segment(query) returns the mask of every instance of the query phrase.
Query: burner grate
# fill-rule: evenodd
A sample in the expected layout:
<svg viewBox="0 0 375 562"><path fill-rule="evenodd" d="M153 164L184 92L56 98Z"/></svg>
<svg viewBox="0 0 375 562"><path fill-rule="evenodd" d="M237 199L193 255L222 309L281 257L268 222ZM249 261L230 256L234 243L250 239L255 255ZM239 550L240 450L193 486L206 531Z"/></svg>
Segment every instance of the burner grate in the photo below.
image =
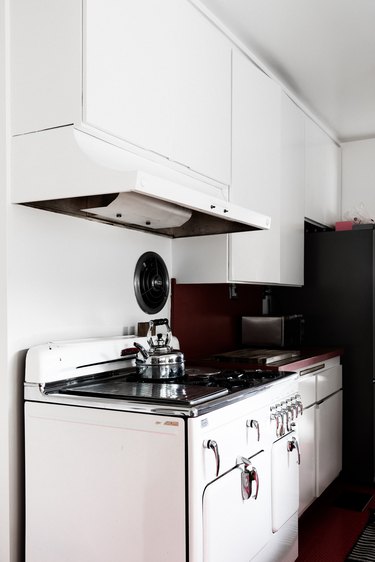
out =
<svg viewBox="0 0 375 562"><path fill-rule="evenodd" d="M227 388L231 392L239 390L243 388L249 388L263 385L268 383L285 377L290 373L275 371L267 371L259 369L253 370L231 369L226 369L208 374L191 373L187 375L187 379L184 380L185 384L198 384L213 387L218 386Z"/></svg>

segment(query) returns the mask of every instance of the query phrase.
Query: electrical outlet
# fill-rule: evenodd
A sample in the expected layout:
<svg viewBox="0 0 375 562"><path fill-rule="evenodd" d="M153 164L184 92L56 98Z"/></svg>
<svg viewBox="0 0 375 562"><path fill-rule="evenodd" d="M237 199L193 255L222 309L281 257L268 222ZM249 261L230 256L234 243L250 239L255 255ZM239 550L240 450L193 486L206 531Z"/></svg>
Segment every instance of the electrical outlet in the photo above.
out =
<svg viewBox="0 0 375 562"><path fill-rule="evenodd" d="M238 297L237 289L236 284L230 284L229 287L229 298L232 299L237 299Z"/></svg>

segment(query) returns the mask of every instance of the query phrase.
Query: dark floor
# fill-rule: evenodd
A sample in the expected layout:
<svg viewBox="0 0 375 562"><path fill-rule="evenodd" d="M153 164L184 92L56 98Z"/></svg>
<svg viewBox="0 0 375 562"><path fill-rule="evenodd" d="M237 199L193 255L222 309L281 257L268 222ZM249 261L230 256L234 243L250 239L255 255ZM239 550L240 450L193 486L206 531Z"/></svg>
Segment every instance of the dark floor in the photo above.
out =
<svg viewBox="0 0 375 562"><path fill-rule="evenodd" d="M299 553L298 562L343 562L347 556L367 522L371 508L375 509L375 487L363 486L353 486L337 480L323 494L299 519ZM374 495L369 504L361 512L348 507L338 507L338 505L356 497L357 492L361 494L368 493Z"/></svg>

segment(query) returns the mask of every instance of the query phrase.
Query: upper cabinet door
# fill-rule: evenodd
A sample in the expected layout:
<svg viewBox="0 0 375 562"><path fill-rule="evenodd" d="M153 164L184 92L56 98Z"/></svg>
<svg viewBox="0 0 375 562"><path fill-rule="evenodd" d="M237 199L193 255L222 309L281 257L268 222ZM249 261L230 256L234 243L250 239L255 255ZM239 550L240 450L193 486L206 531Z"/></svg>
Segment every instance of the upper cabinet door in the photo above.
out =
<svg viewBox="0 0 375 562"><path fill-rule="evenodd" d="M257 231L227 235L206 237L202 239L181 239L173 241L173 273L178 282L193 283L236 282L270 284L303 285L304 217L304 114L281 90L279 86L273 82L244 55L236 49L233 53L232 159L232 183L230 187L230 200L239 205L244 205L271 216L271 231Z"/></svg>
<svg viewBox="0 0 375 562"><path fill-rule="evenodd" d="M305 118L304 114L287 95L283 93L281 108L281 192L280 213L280 283L286 285L303 285L304 279L304 216L305 194Z"/></svg>
<svg viewBox="0 0 375 562"><path fill-rule="evenodd" d="M170 47L176 51L175 65L171 74L172 82L171 87L174 98L174 124L173 145L171 149L172 158L209 177L228 185L230 181L231 132L231 45L222 33L192 5L184 0L172 0L168 3L173 9L173 21L176 21L174 44Z"/></svg>
<svg viewBox="0 0 375 562"><path fill-rule="evenodd" d="M76 0L13 0L9 3L10 9L10 60L11 94L11 126L13 135L43 130L69 124L80 121L81 115L81 61L82 11L81 2Z"/></svg>
<svg viewBox="0 0 375 562"><path fill-rule="evenodd" d="M164 0L158 3L151 0L124 1L110 0L91 0L84 5L84 121L89 125L131 144L184 165L194 171L225 184L229 183L230 175L231 46L225 37L187 0Z"/></svg>
<svg viewBox="0 0 375 562"><path fill-rule="evenodd" d="M305 216L306 218L324 225L333 226L335 222L341 220L341 150L323 130L319 127L310 119L306 117L306 193Z"/></svg>
<svg viewBox="0 0 375 562"><path fill-rule="evenodd" d="M230 259L229 278L234 281L246 281L264 283L278 283L280 279L280 136L281 112L281 88L275 83L238 50L233 50L232 161L232 182L230 190L230 200L237 204L242 205L271 216L271 230L230 235Z"/></svg>

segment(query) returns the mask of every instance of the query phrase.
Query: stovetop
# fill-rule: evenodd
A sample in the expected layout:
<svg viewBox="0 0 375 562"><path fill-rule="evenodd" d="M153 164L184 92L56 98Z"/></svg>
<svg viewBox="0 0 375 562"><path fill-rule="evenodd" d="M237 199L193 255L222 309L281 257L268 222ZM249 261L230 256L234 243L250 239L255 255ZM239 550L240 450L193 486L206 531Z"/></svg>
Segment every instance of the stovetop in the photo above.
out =
<svg viewBox="0 0 375 562"><path fill-rule="evenodd" d="M142 380L134 370L128 369L108 373L104 375L96 375L67 382L63 384L58 388L54 384L50 389L46 389L47 392L85 397L106 398L158 404L171 404L192 406L204 403L226 395L244 392L251 393L286 377L292 373L257 369L211 369L207 367L193 367L185 369L184 377L171 379L153 380Z"/></svg>

